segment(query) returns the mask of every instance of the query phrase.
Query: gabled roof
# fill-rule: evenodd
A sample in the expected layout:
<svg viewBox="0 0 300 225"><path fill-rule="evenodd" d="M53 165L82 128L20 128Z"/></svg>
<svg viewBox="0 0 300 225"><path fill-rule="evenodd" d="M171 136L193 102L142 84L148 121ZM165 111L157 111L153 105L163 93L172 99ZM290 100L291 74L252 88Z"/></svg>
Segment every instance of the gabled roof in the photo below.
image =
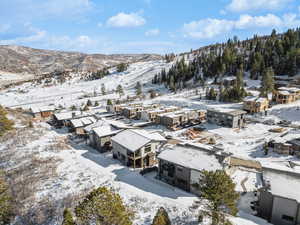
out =
<svg viewBox="0 0 300 225"><path fill-rule="evenodd" d="M71 123L74 128L84 127L92 124L96 122L96 119L93 117L82 117L84 118L74 119L70 121Z"/></svg>
<svg viewBox="0 0 300 225"><path fill-rule="evenodd" d="M84 112L78 111L67 111L69 112L65 112L55 113L54 116L55 116L57 120L61 121L62 120L67 120L83 117L91 116L91 113Z"/></svg>
<svg viewBox="0 0 300 225"><path fill-rule="evenodd" d="M55 111L55 107L53 106L42 106L40 107L32 107L30 108L32 113L46 112L51 111Z"/></svg>
<svg viewBox="0 0 300 225"><path fill-rule="evenodd" d="M118 130L113 128L112 126L108 125L104 126L98 127L92 129L97 136L100 137L104 137L114 135L122 131L123 130Z"/></svg>
<svg viewBox="0 0 300 225"><path fill-rule="evenodd" d="M128 150L133 152L139 149L149 143L153 141L157 141L160 142L166 140L158 134L149 133L147 132L148 131L131 129L132 130L125 130L117 134L116 136L112 137L112 141L115 142L124 147Z"/></svg>
<svg viewBox="0 0 300 225"><path fill-rule="evenodd" d="M73 117L73 115L78 116L82 113L79 111L73 111L71 112L64 112L56 113L53 115L57 118L56 119L60 121L61 120L65 120L72 119Z"/></svg>

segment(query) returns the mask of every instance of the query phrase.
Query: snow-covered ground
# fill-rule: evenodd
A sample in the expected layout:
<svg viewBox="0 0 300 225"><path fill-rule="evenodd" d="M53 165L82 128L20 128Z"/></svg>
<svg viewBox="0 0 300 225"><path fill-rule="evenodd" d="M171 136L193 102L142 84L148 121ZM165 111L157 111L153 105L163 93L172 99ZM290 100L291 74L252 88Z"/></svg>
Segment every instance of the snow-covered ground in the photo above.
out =
<svg viewBox="0 0 300 225"><path fill-rule="evenodd" d="M171 66L162 61L151 61L149 62L140 62L131 64L126 72L119 73L115 72L99 80L89 81L80 81L77 79L72 80L62 84L58 84L50 87L34 86L30 83L27 83L5 91L0 92L0 103L9 107L19 107L28 108L34 105L36 106L54 104L57 106L61 105L66 107L74 105L81 105L82 103L86 103L87 99L94 101L101 101L109 99L114 99L120 97L114 93L103 96L93 97L94 92L101 93L101 85L104 84L107 92L115 90L118 85L121 84L125 91L125 95L134 95L134 87L138 81L142 84L149 84L144 89L145 92L152 87L151 81L155 74L159 73L163 68ZM89 94L92 96L84 99L79 99Z"/></svg>
<svg viewBox="0 0 300 225"><path fill-rule="evenodd" d="M26 73L18 74L11 73L2 71L0 71L0 86L10 84L14 82L23 81L31 79L35 76L34 75Z"/></svg>
<svg viewBox="0 0 300 225"><path fill-rule="evenodd" d="M38 196L51 196L56 199L62 198L69 194L76 194L82 191L103 185L111 187L118 191L128 205L135 209L137 217L135 221L137 225L150 224L157 209L162 206L168 210L170 216L175 224L195 224L197 212L192 206L197 198L193 195L185 192L161 182L154 178L153 174L142 176L136 171L131 170L112 158L111 154L100 154L85 144L72 142L70 148L53 152L46 148L57 138L65 138L68 134L63 130L54 130L46 124L42 123L45 133L36 141L27 145L25 149L39 149L42 156L53 156L62 159L58 166L58 178L46 181L48 182L42 185L37 193ZM28 83L0 92L0 104L9 107L22 107L27 109L32 106L43 106L53 104L68 107L72 105L80 105L88 99L102 103L108 99L113 99L119 97L114 93L103 96L92 97L93 92L101 93L101 84L105 84L107 91L113 91L120 83L125 91L125 95L134 95L134 87L138 81L142 83L144 92L151 89L158 89L163 95L152 100L145 100L144 103L159 103L163 105L184 107L196 109L221 108L241 109L243 104L227 104L214 101L200 100L199 96L191 96L188 90L174 94L169 92L163 87L152 85L151 81L154 75L160 72L162 68L169 68L170 64L160 61L142 62L132 64L126 72L120 73L114 72L102 79L93 81L72 80L65 83L50 87L34 86ZM246 128L239 130L225 128L210 124L205 124L208 133L217 137L217 143L224 147L225 151L242 158L254 159L277 168L279 162L283 162L287 160L300 161L292 156L284 156L271 152L265 157L262 147L264 143L281 134L269 132L275 126L258 123L249 123ZM264 119L280 120L284 119L293 121L300 124L300 101L286 105L275 105ZM237 171L231 175L235 183L239 184L244 180L247 191L252 191L261 185L258 181L255 173L244 171ZM236 225L268 225L266 222L245 212L241 211L239 217L230 219ZM153 126L146 129L160 130L178 139L184 139L182 135L186 130L170 132L159 126ZM248 86L259 86L259 81L247 81ZM238 191L243 191L242 187L238 186ZM200 90L203 96L205 92Z"/></svg>

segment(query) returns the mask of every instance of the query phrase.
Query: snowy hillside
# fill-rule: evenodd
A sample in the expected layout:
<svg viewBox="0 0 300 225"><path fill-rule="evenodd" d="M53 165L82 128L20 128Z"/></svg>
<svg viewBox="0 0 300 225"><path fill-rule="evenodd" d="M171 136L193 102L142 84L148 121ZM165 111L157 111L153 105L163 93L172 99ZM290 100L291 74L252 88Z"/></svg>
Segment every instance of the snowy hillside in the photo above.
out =
<svg viewBox="0 0 300 225"><path fill-rule="evenodd" d="M157 61L141 62L130 64L130 65L127 71L120 73L115 72L115 69L112 69L111 74L99 80L89 81L83 81L76 79L67 82L63 84L59 84L50 87L34 86L30 83L26 83L20 86L4 91L0 93L0 101L4 106L13 107L19 107L28 108L32 106L55 104L57 106L61 105L67 107L73 105L79 105L82 103L86 103L87 99L94 101L100 101L108 99L113 99L119 96L113 93L108 95L96 97L82 97L88 95L93 96L94 92L101 93L101 85L104 84L108 93L115 90L118 85L122 85L125 91L125 95L134 95L134 87L138 81L139 82L146 85L144 88L144 92L152 88L151 81L155 74L161 71L162 68L168 68L170 65L161 60Z"/></svg>

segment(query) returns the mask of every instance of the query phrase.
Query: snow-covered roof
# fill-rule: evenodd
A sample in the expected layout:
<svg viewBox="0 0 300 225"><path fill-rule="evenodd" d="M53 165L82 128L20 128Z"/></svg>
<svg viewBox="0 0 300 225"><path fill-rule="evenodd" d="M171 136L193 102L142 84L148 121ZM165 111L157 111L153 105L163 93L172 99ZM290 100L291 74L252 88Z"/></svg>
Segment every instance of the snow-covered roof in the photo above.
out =
<svg viewBox="0 0 300 225"><path fill-rule="evenodd" d="M297 174L290 173L286 171L269 169L264 169L263 174L264 180L266 184L270 186L270 192L274 195L296 200L296 201L300 203L300 193L299 189L300 185L300 174L295 175Z"/></svg>
<svg viewBox="0 0 300 225"><path fill-rule="evenodd" d="M196 142L195 143L189 142L190 143L186 143L186 145L194 147L199 149L204 150L208 152L212 152L214 151L214 147L209 145L204 144Z"/></svg>
<svg viewBox="0 0 300 225"><path fill-rule="evenodd" d="M292 141L296 141L296 140L300 139L300 131L296 130L292 131L292 130L285 134L285 135L274 138L273 141L277 143L284 143Z"/></svg>
<svg viewBox="0 0 300 225"><path fill-rule="evenodd" d="M278 89L278 90L283 91L285 91L293 93L300 91L300 89L295 87L281 87L279 88Z"/></svg>
<svg viewBox="0 0 300 225"><path fill-rule="evenodd" d="M59 120L69 120L73 118L80 117L84 117L91 116L91 113L84 112L80 111L67 111L69 112L65 112L55 113L54 115L57 119L57 120L61 121Z"/></svg>
<svg viewBox="0 0 300 225"><path fill-rule="evenodd" d="M288 91L278 91L279 94L284 95L289 95L292 94Z"/></svg>
<svg viewBox="0 0 300 225"><path fill-rule="evenodd" d="M74 119L70 121L71 123L74 128L84 127L92 124L96 122L96 119L93 117L82 117L84 118Z"/></svg>
<svg viewBox="0 0 300 225"><path fill-rule="evenodd" d="M34 107L35 106L31 107L31 112L33 113L46 112L51 111L55 111L55 107L53 106L48 106Z"/></svg>
<svg viewBox="0 0 300 225"><path fill-rule="evenodd" d="M206 110L209 111L219 113L224 113L232 115L237 115L246 114L247 112L242 110L234 109L223 108L219 108L217 109L210 109Z"/></svg>
<svg viewBox="0 0 300 225"><path fill-rule="evenodd" d="M142 136L152 140L154 141L163 142L167 140L161 135L157 132L149 132L145 130L139 129L134 129L136 130L131 130L134 132Z"/></svg>
<svg viewBox="0 0 300 225"><path fill-rule="evenodd" d="M222 169L221 163L218 160L215 156L216 155L207 154L207 153L203 151L185 147L179 146L175 146L174 149L168 149L161 152L158 156L159 159L174 163L175 164L188 168L195 170L201 171L202 170L215 170Z"/></svg>
<svg viewBox="0 0 300 225"><path fill-rule="evenodd" d="M165 140L163 137L158 134L152 133L148 133L147 131L143 130L132 129L130 130L126 130L119 133L116 136L112 137L112 141L113 141L133 152L139 149L152 141L158 141L160 142Z"/></svg>
<svg viewBox="0 0 300 225"><path fill-rule="evenodd" d="M104 137L113 135L118 133L122 130L117 130L112 127L113 126L107 125L105 126L97 127L92 129L97 136L100 137Z"/></svg>
<svg viewBox="0 0 300 225"><path fill-rule="evenodd" d="M74 111L70 112L66 112L56 113L54 115L57 119L58 120L65 120L72 119L74 114L76 116L82 115L81 114L81 112L79 111Z"/></svg>
<svg viewBox="0 0 300 225"><path fill-rule="evenodd" d="M244 100L245 101L260 102L264 102L269 100L267 98L252 96L247 96L249 97L245 97Z"/></svg>

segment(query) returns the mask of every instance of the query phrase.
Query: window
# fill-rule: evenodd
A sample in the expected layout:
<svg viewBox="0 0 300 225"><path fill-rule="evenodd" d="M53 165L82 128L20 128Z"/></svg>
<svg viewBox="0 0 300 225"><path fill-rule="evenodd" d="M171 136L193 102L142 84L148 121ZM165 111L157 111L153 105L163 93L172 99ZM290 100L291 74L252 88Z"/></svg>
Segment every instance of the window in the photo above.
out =
<svg viewBox="0 0 300 225"><path fill-rule="evenodd" d="M288 221L294 221L294 217L286 215L282 215L282 219Z"/></svg>
<svg viewBox="0 0 300 225"><path fill-rule="evenodd" d="M144 153L145 152L146 153L151 152L151 144L146 146L145 147Z"/></svg>
<svg viewBox="0 0 300 225"><path fill-rule="evenodd" d="M182 172L183 170L183 168L179 166L176 167L177 171Z"/></svg>

